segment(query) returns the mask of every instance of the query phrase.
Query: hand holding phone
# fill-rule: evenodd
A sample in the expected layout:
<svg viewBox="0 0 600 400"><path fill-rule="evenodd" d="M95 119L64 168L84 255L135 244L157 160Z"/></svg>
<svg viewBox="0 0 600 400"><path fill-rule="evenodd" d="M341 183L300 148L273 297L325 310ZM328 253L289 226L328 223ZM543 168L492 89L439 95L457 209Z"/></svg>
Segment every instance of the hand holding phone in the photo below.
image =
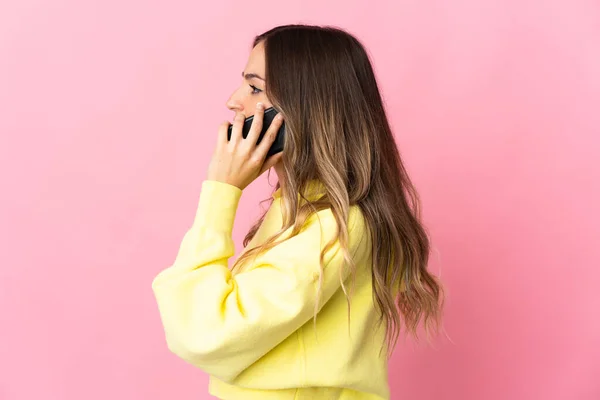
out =
<svg viewBox="0 0 600 400"><path fill-rule="evenodd" d="M274 110L269 110L265 117L262 105L257 103L257 118L250 117L243 119L244 115L240 113L236 114L234 125L227 121L222 123L219 129L218 142L208 168L207 180L223 182L237 187L242 190L264 172L278 163L282 160L283 138L281 129L284 121ZM232 135L235 130L237 146L231 146ZM267 123L260 123L263 119ZM275 143L278 138L279 144ZM247 126L249 121L251 127Z"/></svg>
<svg viewBox="0 0 600 400"><path fill-rule="evenodd" d="M266 158L267 158L276 153L283 151L285 131L285 120L279 129L274 142L269 149ZM275 108L271 107L264 110L263 121L262 128L257 143L260 143L265 134L278 112ZM242 136L245 140L249 132L253 122L254 116L250 116L245 119L242 130ZM230 125L228 129L227 139L230 140L232 132L233 125Z"/></svg>

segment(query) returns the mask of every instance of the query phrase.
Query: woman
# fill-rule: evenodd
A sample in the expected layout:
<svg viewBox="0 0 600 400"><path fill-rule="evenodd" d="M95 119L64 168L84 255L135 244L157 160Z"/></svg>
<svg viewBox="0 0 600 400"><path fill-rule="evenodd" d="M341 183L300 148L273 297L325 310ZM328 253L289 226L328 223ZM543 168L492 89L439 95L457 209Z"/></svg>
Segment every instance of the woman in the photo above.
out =
<svg viewBox="0 0 600 400"><path fill-rule="evenodd" d="M170 351L210 374L209 393L221 399L388 399L387 360L399 336L402 318L408 331L416 337L419 323L423 319L428 338L431 326L438 330L443 306L443 289L438 279L426 270L430 243L419 219L418 198L401 161L387 119L370 62L362 45L352 36L338 28L290 25L275 28L255 38L241 84L226 104L236 115L230 142L227 138L228 122L220 126L218 144L202 187L197 212L191 228L185 235L174 264L157 275L152 283ZM269 167L274 167L279 179L270 207L244 238L245 250L229 270L228 261L234 254L232 227L242 190ZM282 121L277 119L259 145L255 145L264 109L272 106L280 111L286 126L284 151L264 159ZM253 130L245 140L241 135L243 119L255 114Z"/></svg>

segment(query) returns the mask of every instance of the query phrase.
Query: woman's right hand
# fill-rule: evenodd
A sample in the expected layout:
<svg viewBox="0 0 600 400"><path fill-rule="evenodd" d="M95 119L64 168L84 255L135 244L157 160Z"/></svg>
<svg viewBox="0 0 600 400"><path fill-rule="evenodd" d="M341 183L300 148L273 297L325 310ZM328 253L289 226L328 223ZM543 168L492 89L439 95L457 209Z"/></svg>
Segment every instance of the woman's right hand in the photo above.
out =
<svg viewBox="0 0 600 400"><path fill-rule="evenodd" d="M245 114L238 112L235 116L230 141L228 137L229 121L223 122L219 128L219 134L215 151L209 165L207 179L231 184L243 190L247 186L259 176L280 161L283 153L279 152L266 159L268 151L275 140L279 129L284 120L280 113L276 116L259 144L256 144L262 128L264 112L264 107L263 103L258 103L251 128L246 138L242 138L242 129L245 119Z"/></svg>

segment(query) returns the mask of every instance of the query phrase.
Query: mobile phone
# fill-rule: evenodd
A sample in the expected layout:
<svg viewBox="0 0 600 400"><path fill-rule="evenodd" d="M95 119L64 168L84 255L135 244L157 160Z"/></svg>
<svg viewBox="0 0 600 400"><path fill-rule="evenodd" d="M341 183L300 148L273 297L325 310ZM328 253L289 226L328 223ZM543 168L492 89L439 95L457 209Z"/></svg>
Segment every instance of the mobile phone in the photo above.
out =
<svg viewBox="0 0 600 400"><path fill-rule="evenodd" d="M267 158L276 153L283 151L285 132L285 121L284 121L278 131L275 140L269 149L266 158ZM257 144L259 144L278 112L275 108L271 107L264 110L263 122L261 131L258 138ZM254 115L246 118L243 125L242 132L242 137L246 138L251 128ZM230 141L232 133L233 125L229 125L227 137Z"/></svg>

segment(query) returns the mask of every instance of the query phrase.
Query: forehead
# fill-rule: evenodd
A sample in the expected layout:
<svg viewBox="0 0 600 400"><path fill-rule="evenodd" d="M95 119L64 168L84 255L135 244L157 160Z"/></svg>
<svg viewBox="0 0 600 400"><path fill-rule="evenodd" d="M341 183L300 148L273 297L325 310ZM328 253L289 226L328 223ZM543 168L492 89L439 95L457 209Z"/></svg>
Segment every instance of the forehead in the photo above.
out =
<svg viewBox="0 0 600 400"><path fill-rule="evenodd" d="M251 50L244 72L247 73L255 73L259 75L264 77L265 71L265 67L264 46L262 41Z"/></svg>

